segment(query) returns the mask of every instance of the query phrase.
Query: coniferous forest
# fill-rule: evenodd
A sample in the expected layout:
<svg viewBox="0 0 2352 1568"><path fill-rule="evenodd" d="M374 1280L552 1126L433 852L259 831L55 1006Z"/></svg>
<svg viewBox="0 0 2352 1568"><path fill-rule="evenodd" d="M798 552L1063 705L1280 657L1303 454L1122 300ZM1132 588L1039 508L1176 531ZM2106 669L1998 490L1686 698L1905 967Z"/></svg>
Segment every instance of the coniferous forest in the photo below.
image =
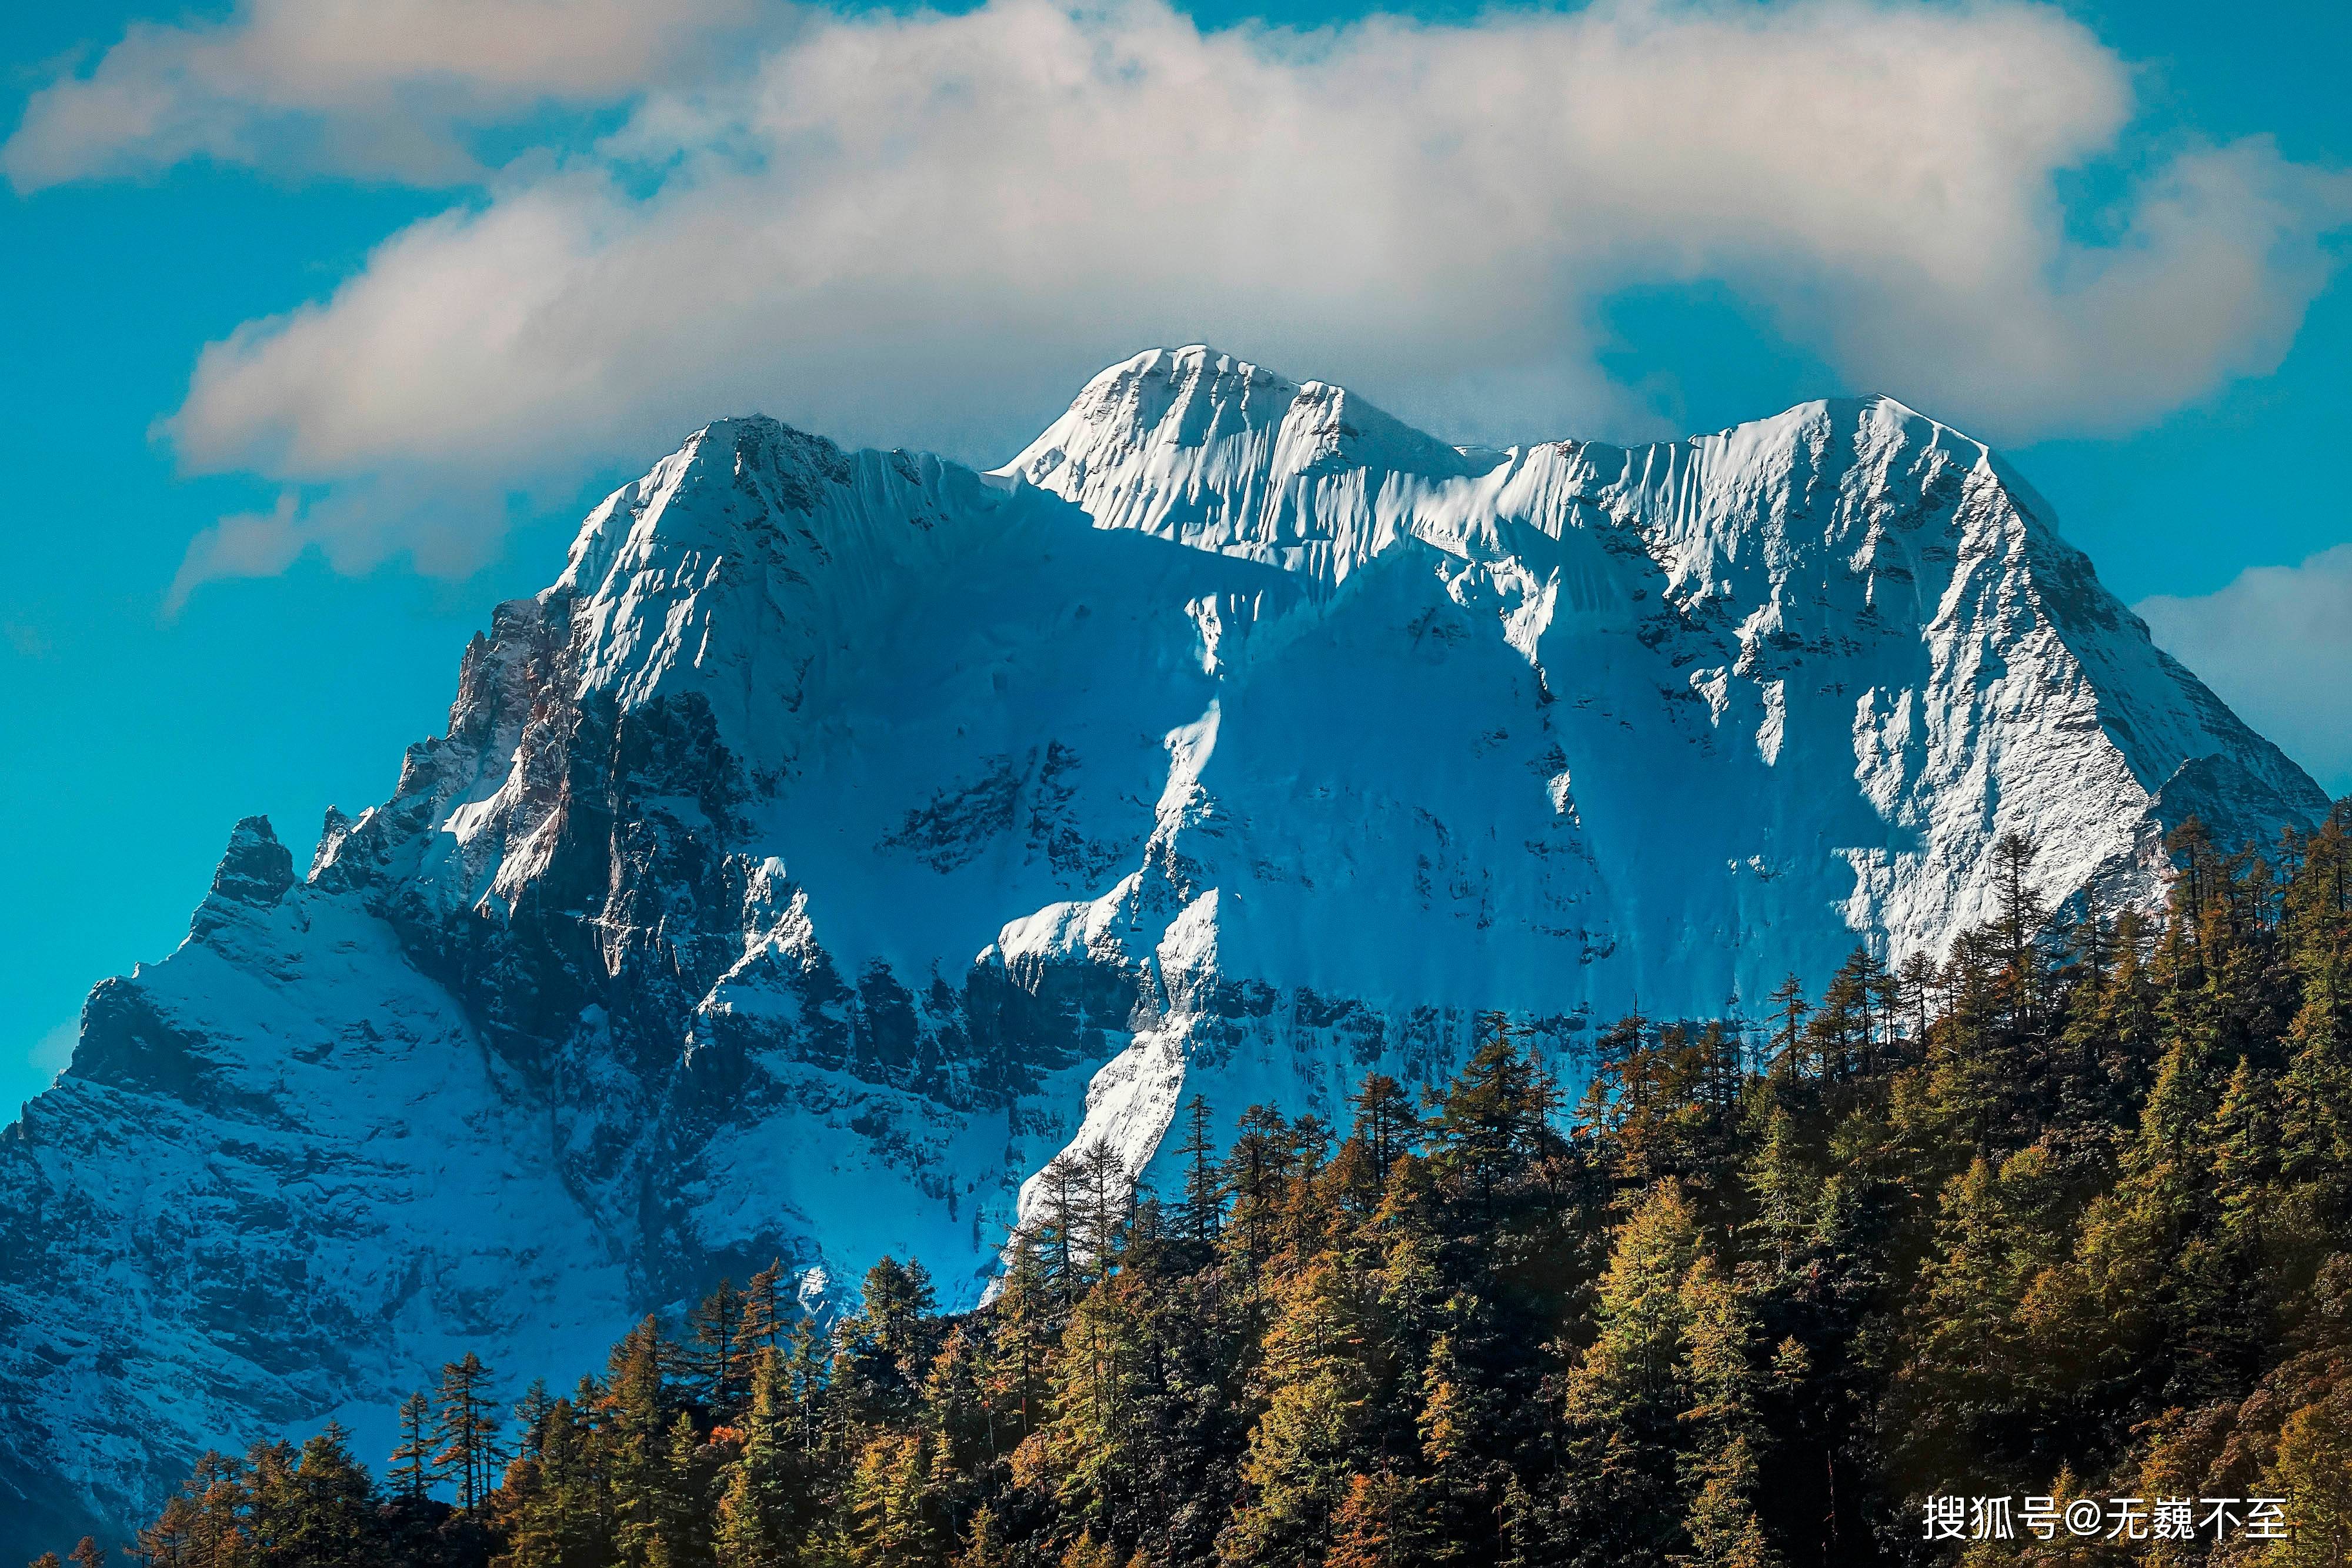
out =
<svg viewBox="0 0 2352 1568"><path fill-rule="evenodd" d="M2352 802L2314 834L2234 854L2181 829L2167 919L2036 904L2028 843L2005 839L1995 857L2001 911L1940 963L1854 956L1818 997L1790 983L1749 1023L1617 1022L1577 1064L1545 1063L1492 1018L1468 1067L1432 1090L1365 1078L1342 1125L1251 1110L1223 1148L1196 1100L1171 1128L1181 1180L1143 1201L1105 1152L1057 1161L990 1305L943 1316L919 1261L876 1264L855 1314L824 1326L797 1316L780 1268L719 1289L679 1321L646 1321L572 1389L516 1391L470 1357L400 1408L401 1441L371 1474L339 1431L205 1458L130 1551L146 1563L181 1565L510 1564L513 1568L1274 1564L1728 1568L1960 1562L2342 1564L2352 1553ZM2076 1502L2096 1510L2092 1531L2047 1523ZM2267 1499L2281 1527L2228 1528Z"/></svg>

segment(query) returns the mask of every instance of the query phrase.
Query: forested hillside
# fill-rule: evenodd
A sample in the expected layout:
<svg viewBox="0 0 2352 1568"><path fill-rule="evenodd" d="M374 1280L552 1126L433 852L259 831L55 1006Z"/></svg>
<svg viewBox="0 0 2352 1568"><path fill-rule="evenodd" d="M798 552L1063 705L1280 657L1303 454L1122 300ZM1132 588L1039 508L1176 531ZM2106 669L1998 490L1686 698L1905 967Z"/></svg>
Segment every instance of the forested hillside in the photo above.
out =
<svg viewBox="0 0 2352 1568"><path fill-rule="evenodd" d="M137 1550L165 1564L511 1563L515 1568L1271 1564L1738 1565L1955 1562L2341 1563L2352 1534L2352 802L2313 835L2232 855L2184 828L2168 921L2035 907L2022 841L2000 847L2005 910L1939 965L1914 960L1891 974L1861 952L1817 999L1786 986L1750 1025L1622 1021L1601 1037L1580 1103L1500 1023L1459 1078L1427 1093L1368 1077L1341 1126L1254 1110L1231 1148L1212 1148L1195 1101L1182 1191L1139 1202L1115 1157L1064 1160L991 1305L939 1316L919 1263L885 1260L866 1278L861 1311L823 1331L795 1317L776 1271L713 1296L684 1322L646 1321L572 1391L499 1390L495 1369L461 1363L402 1412L408 1437L373 1479L335 1433L204 1461ZM2036 1528L2074 1501L2098 1508L2096 1529Z"/></svg>

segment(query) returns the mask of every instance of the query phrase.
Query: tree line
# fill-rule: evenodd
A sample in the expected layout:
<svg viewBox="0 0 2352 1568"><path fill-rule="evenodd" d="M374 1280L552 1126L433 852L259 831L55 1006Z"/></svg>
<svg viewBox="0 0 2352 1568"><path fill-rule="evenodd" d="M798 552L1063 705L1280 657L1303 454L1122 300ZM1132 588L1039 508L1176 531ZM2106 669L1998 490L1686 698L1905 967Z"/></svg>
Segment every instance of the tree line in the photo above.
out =
<svg viewBox="0 0 2352 1568"><path fill-rule="evenodd" d="M2168 912L2042 908L2025 841L1996 850L1999 913L1939 962L1915 953L1892 969L1859 950L1817 997L1790 982L1754 1026L1625 1019L1598 1033L1578 1100L1499 1016L1453 1081L1417 1093L1379 1073L1360 1082L1343 1127L1255 1106L1222 1149L1200 1099L1184 1107L1164 1191L1148 1195L1106 1148L1057 1159L986 1306L942 1315L920 1264L885 1258L867 1274L856 1310L823 1328L796 1310L781 1267L718 1289L679 1322L646 1319L568 1393L532 1386L509 1413L471 1356L401 1407L399 1441L378 1481L339 1431L205 1458L130 1551L158 1568L464 1564L524 1568L1585 1568L2027 1563L2342 1564L2352 1529L2352 804L2264 852L2220 850L2193 822L2177 833ZM1949 1494L2282 1497L2294 1529L2281 1540L1928 1539L1922 1508Z"/></svg>

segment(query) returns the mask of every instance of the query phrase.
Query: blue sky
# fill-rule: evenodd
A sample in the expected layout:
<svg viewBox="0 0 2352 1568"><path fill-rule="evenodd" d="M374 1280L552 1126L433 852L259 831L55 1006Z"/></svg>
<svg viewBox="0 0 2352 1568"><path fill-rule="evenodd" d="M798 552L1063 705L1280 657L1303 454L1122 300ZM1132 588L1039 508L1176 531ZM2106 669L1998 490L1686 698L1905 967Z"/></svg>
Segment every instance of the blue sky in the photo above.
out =
<svg viewBox="0 0 2352 1568"><path fill-rule="evenodd" d="M0 580L0 1106L35 1093L61 1063L87 987L175 945L234 819L260 811L304 854L324 809L385 797L405 745L440 727L464 641L497 601L545 584L583 508L708 416L757 406L845 438L1001 461L1097 366L1154 342L1207 340L1297 375L1341 380L1453 439L1653 436L1720 426L1825 393L1883 390L2003 445L2163 639L2336 793L2352 789L2352 524L2337 471L2352 421L2351 122L2336 73L2352 52L2352 6L2273 5L2259 26L2218 28L2188 4L1984 5L1653 4L1526 13L1440 5L1385 22L1329 0L1278 12L1138 0L1076 16L1016 0L949 16L794 10L751 0L251 0L184 11L84 4L13 20L0 72L0 417L12 567Z"/></svg>

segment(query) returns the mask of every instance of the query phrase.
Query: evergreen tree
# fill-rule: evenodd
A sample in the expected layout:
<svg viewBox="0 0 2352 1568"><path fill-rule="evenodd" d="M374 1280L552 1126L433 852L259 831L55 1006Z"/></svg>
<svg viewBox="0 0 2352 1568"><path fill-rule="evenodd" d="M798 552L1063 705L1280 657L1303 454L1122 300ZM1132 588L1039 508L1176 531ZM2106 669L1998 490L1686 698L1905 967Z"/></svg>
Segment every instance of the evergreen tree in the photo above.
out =
<svg viewBox="0 0 2352 1568"><path fill-rule="evenodd" d="M1178 1147L1185 1194L1164 1214L1101 1145L1065 1155L1034 1189L992 1300L946 1317L915 1263L877 1263L856 1310L826 1326L793 1308L781 1263L702 1300L678 1348L648 1318L570 1398L526 1393L502 1478L488 1395L406 1403L380 1508L338 1432L204 1458L139 1541L145 1560L223 1568L365 1563L416 1568L844 1568L861 1563L1183 1568L1215 1563L1525 1568L1854 1568L2115 1557L2117 1542L1924 1542L1917 1510L1925 1494L2286 1498L2292 1537L2149 1550L2179 1568L2333 1563L2352 1542L2352 1059L2346 1015L2352 808L2260 858L2184 824L2165 916L2088 905L2053 938L2025 846L2009 843L1984 868L1998 915L1936 961L1854 952L1817 997L1780 990L1754 1060L1737 1020L1620 1020L1571 1060L1592 1070L1574 1124L1561 1133L1558 1088L1501 1016L1482 1017L1471 1061L1412 1108L1393 1079L1367 1077L1346 1131L1253 1107L1221 1160L1197 1097ZM445 1464L465 1513L427 1495Z"/></svg>
<svg viewBox="0 0 2352 1568"><path fill-rule="evenodd" d="M1244 1111L1224 1165L1224 1186L1232 1195L1228 1236L1243 1261L1254 1268L1262 1266L1271 1255L1285 1187L1295 1160L1289 1123L1275 1109L1255 1104Z"/></svg>
<svg viewBox="0 0 2352 1568"><path fill-rule="evenodd" d="M404 1399L398 1410L399 1439L392 1453L389 1478L395 1497L411 1503L421 1502L443 1475L436 1455L436 1426L432 1404L421 1390Z"/></svg>
<svg viewBox="0 0 2352 1568"><path fill-rule="evenodd" d="M1383 1183L1396 1160L1417 1148L1423 1127L1411 1099L1395 1079L1377 1072L1366 1075L1351 1100L1355 1114L1354 1133L1365 1142L1377 1177Z"/></svg>
<svg viewBox="0 0 2352 1568"><path fill-rule="evenodd" d="M737 1454L721 1473L714 1537L715 1556L719 1568L782 1568L788 1562L787 1541L794 1518L793 1502L799 1457L789 1432L794 1402L784 1356L772 1347L763 1346L755 1353L751 1371L751 1398Z"/></svg>
<svg viewBox="0 0 2352 1568"><path fill-rule="evenodd" d="M1559 1104L1559 1090L1538 1059L1521 1053L1498 1016L1491 1022L1492 1036L1435 1103L1437 1113L1429 1128L1434 1170L1460 1198L1475 1205L1483 1221L1494 1219L1497 1191L1554 1142L1550 1122Z"/></svg>
<svg viewBox="0 0 2352 1568"><path fill-rule="evenodd" d="M490 1371L470 1350L461 1360L444 1364L435 1400L436 1434L443 1447L432 1460L439 1473L457 1488L459 1510L471 1513L488 1492L502 1458L499 1443L501 1426L490 1391Z"/></svg>
<svg viewBox="0 0 2352 1568"><path fill-rule="evenodd" d="M725 1279L688 1314L692 1359L701 1383L700 1394L708 1408L720 1417L738 1411L748 1394L749 1339L744 1331L750 1316L744 1293L737 1289L730 1279Z"/></svg>
<svg viewBox="0 0 2352 1568"><path fill-rule="evenodd" d="M1680 1414L1686 1434L1678 1460L1687 1502L1684 1528L1689 1549L1672 1559L1691 1568L1771 1568L1780 1559L1767 1539L1758 1505L1760 1482L1757 1454L1769 1440L1760 1410L1765 1379L1756 1366L1755 1351L1759 1331L1754 1313L1729 1277L1710 1255L1700 1255L1685 1276L1680 1291L1689 1325L1685 1382L1693 1404Z"/></svg>
<svg viewBox="0 0 2352 1568"><path fill-rule="evenodd" d="M1327 1258L1311 1264L1276 1288L1274 1315L1265 1334L1261 1381L1265 1409L1253 1430L1241 1473L1245 1500L1217 1543L1221 1562L1242 1564L1312 1563L1319 1554L1352 1476L1372 1458L1364 1447L1369 1402L1383 1379L1368 1319L1373 1308L1359 1278Z"/></svg>
<svg viewBox="0 0 2352 1568"><path fill-rule="evenodd" d="M272 1543L274 1559L306 1568L373 1568L376 1560L373 1539L374 1502L373 1481L349 1452L347 1431L332 1422L303 1445L292 1474L295 1500Z"/></svg>
<svg viewBox="0 0 2352 1568"><path fill-rule="evenodd" d="M1178 1216L1178 1231L1185 1240L1204 1247L1214 1243L1222 1229L1226 1186L1211 1134L1210 1109L1205 1098L1196 1093L1186 1106L1186 1133L1177 1151L1185 1173L1183 1195Z"/></svg>
<svg viewBox="0 0 2352 1568"><path fill-rule="evenodd" d="M1010 1568L1015 1560L1003 1540L994 1510L983 1503L974 1513L970 1522L966 1547L954 1560L954 1568Z"/></svg>
<svg viewBox="0 0 2352 1568"><path fill-rule="evenodd" d="M1776 1026L1771 1039L1772 1059L1780 1072L1798 1077L1804 1077L1804 1064L1799 1050L1803 1038L1801 1026L1811 1010L1801 980L1791 973L1773 992L1768 1003Z"/></svg>
<svg viewBox="0 0 2352 1568"><path fill-rule="evenodd" d="M944 1563L951 1539L931 1488L936 1439L927 1431L884 1430L868 1438L859 1454L845 1489L844 1507L847 1523L846 1561L862 1568L919 1568L921 1564Z"/></svg>
<svg viewBox="0 0 2352 1568"><path fill-rule="evenodd" d="M614 1350L599 1428L607 1472L614 1552L623 1568L669 1568L675 1545L672 1535L677 1510L671 1459L670 1402L665 1369L672 1358L655 1319L648 1316Z"/></svg>
<svg viewBox="0 0 2352 1568"><path fill-rule="evenodd" d="M1135 1207L1135 1184L1119 1154L1105 1142L1097 1141L1080 1153L1081 1198L1079 1251L1090 1278L1097 1281L1108 1277L1116 1266L1127 1238L1128 1227Z"/></svg>
<svg viewBox="0 0 2352 1568"><path fill-rule="evenodd" d="M195 1533L195 1508L184 1498L171 1498L151 1525L139 1531L139 1561L152 1568L197 1568L197 1560L193 1552L193 1537ZM97 1549L97 1542L89 1542L91 1549Z"/></svg>
<svg viewBox="0 0 2352 1568"><path fill-rule="evenodd" d="M736 1340L745 1367L760 1349L777 1350L795 1314L781 1258L752 1276L742 1296Z"/></svg>

